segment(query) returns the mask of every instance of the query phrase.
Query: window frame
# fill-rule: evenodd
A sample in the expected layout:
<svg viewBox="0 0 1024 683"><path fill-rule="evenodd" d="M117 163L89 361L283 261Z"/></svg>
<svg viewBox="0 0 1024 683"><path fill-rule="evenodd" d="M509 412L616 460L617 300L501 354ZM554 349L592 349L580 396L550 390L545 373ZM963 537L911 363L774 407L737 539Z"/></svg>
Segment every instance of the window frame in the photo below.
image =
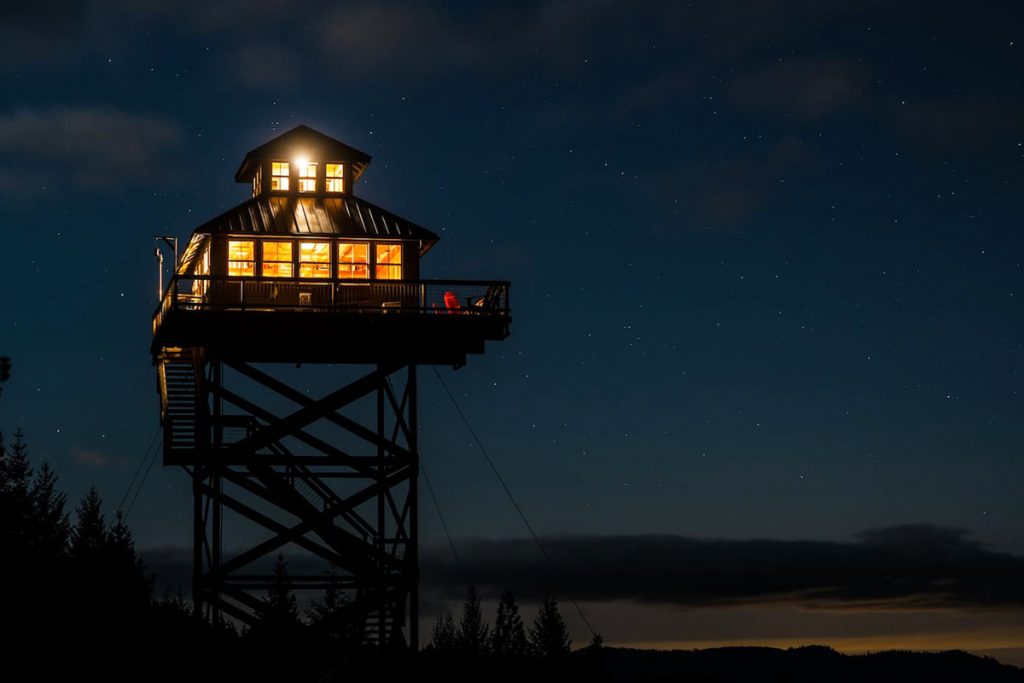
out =
<svg viewBox="0 0 1024 683"><path fill-rule="evenodd" d="M335 244L337 252L333 260L336 270L336 279L341 280L347 280L370 281L372 278L372 265L371 260L372 252L369 241L338 240ZM349 275L343 275L342 270L343 266L352 268L354 273L356 266L365 266L365 276ZM342 249L344 245L353 245L353 260L348 262L342 262ZM355 254L357 246L362 246L366 248L365 261L359 261L355 260Z"/></svg>
<svg viewBox="0 0 1024 683"><path fill-rule="evenodd" d="M404 250L402 242L375 242L373 253L373 279L383 281L402 281L404 274ZM385 248L388 252L397 247L398 259L397 263L389 261L382 263L380 261L381 250ZM381 277L380 273L383 268L385 272L397 270L398 277Z"/></svg>
<svg viewBox="0 0 1024 683"><path fill-rule="evenodd" d="M260 275L262 278L285 279L294 277L295 269L295 240L266 239L260 241ZM271 245L287 245L289 254L288 260L277 259L269 260L266 257L266 248ZM271 264L277 265L278 269L283 265L287 265L288 275L276 274L267 274L266 267Z"/></svg>
<svg viewBox="0 0 1024 683"><path fill-rule="evenodd" d="M308 240L298 242L299 248L297 252L298 276L301 279L332 279L333 250L331 241L327 240ZM325 261L317 261L303 260L303 253L303 245L327 246L327 256ZM326 272L322 275L310 274L312 275L302 275L302 269L304 264L310 265L314 267L313 273L316 272L315 267L319 265L327 265Z"/></svg>
<svg viewBox="0 0 1024 683"><path fill-rule="evenodd" d="M303 168L297 168L297 192L301 194L317 193L319 167L319 161L307 161ZM310 190L304 187L307 183L311 183ZM312 175L308 175L308 171L312 168Z"/></svg>
<svg viewBox="0 0 1024 683"><path fill-rule="evenodd" d="M345 191L345 162L325 162L325 192L332 194L343 194ZM329 170L333 165L340 169L338 175L331 175ZM332 183L336 181L341 189L331 189Z"/></svg>
<svg viewBox="0 0 1024 683"><path fill-rule="evenodd" d="M256 240L250 239L227 239L227 257L226 261L227 265L227 277L255 277L257 260L256 257ZM250 254L251 260L244 260L232 259L232 245L249 243L251 249ZM249 264L249 273L232 273L232 264L245 264Z"/></svg>
<svg viewBox="0 0 1024 683"><path fill-rule="evenodd" d="M271 191L284 192L290 191L291 163L287 161L270 161L271 181L270 187ZM275 172L275 166L281 167L282 172Z"/></svg>

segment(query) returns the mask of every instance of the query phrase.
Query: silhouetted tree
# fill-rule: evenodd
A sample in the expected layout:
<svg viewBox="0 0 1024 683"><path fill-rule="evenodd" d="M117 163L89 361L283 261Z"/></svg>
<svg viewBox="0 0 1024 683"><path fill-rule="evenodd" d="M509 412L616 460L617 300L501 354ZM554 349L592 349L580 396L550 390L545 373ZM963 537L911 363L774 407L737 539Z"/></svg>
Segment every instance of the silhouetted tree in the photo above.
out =
<svg viewBox="0 0 1024 683"><path fill-rule="evenodd" d="M0 436L0 541L11 556L23 556L27 548L29 523L32 517L30 493L31 468L28 461L27 450L20 428L15 434L14 442L6 446Z"/></svg>
<svg viewBox="0 0 1024 683"><path fill-rule="evenodd" d="M301 624L297 601L288 584L287 563L282 555L278 555L273 572L274 579L261 603L257 617L265 632L275 632L279 635L293 633Z"/></svg>
<svg viewBox="0 0 1024 683"><path fill-rule="evenodd" d="M36 555L43 561L55 561L65 557L69 541L70 530L69 517L66 511L66 495L56 490L57 476L45 461L34 477L29 493L32 511L30 529L30 540Z"/></svg>
<svg viewBox="0 0 1024 683"><path fill-rule="evenodd" d="M529 647L523 621L519 613L518 607L511 592L507 590L502 596L497 609L497 614L491 641L491 650L494 655L505 658L521 658L528 653Z"/></svg>
<svg viewBox="0 0 1024 683"><path fill-rule="evenodd" d="M442 654L450 654L455 653L457 637L455 622L450 614L446 613L438 617L433 626L431 636L430 647L435 651Z"/></svg>
<svg viewBox="0 0 1024 683"><path fill-rule="evenodd" d="M335 645L340 645L347 650L354 650L358 645L359 635L356 629L345 623L344 613L351 601L347 593L332 582L324 593L322 601L313 603L307 613L310 625L314 633L326 641ZM335 573L329 572L328 577L333 580L338 578Z"/></svg>
<svg viewBox="0 0 1024 683"><path fill-rule="evenodd" d="M545 596L535 620L530 629L530 643L535 654L545 659L554 660L564 658L570 651L571 643L565 622L561 615L556 601L549 596Z"/></svg>
<svg viewBox="0 0 1024 683"><path fill-rule="evenodd" d="M104 552L104 563L107 567L108 581L116 584L117 594L125 607L136 610L143 608L150 603L152 589L151 582L146 575L141 561L136 555L133 537L124 519L123 513L119 510L115 513L115 522L107 534Z"/></svg>
<svg viewBox="0 0 1024 683"><path fill-rule="evenodd" d="M92 485L76 510L76 522L71 533L70 553L72 558L79 561L94 561L99 559L108 541L106 529L105 518L102 512L102 501L96 488Z"/></svg>
<svg viewBox="0 0 1024 683"><path fill-rule="evenodd" d="M479 598L475 586L470 586L463 604L463 613L460 621L456 639L457 648L461 655L468 659L478 659L487 653L489 628L483 618Z"/></svg>

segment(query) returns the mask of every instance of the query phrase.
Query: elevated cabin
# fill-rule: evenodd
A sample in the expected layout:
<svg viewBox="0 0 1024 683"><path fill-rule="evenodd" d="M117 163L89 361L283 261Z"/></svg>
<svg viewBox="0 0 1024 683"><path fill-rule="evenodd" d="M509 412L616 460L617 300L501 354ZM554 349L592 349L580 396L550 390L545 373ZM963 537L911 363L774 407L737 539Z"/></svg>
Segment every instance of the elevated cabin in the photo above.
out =
<svg viewBox="0 0 1024 683"><path fill-rule="evenodd" d="M463 365L466 353L482 353L484 341L503 339L509 332L508 282L422 280L419 261L439 240L438 234L357 197L354 190L371 156L307 127L301 125L248 152L234 178L252 187L250 199L194 229L154 318L154 357L166 348L198 347L247 361L320 362L403 362Z"/></svg>

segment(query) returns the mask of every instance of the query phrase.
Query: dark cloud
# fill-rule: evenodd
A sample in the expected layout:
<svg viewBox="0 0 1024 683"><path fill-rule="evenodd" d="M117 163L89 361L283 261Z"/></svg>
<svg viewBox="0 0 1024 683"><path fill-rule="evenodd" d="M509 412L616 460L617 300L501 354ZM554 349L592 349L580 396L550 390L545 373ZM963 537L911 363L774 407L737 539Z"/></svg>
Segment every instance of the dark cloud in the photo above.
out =
<svg viewBox="0 0 1024 683"><path fill-rule="evenodd" d="M926 525L908 525L863 531L853 542L701 539L667 535L549 537L543 542L561 574L556 578L531 540L481 540L457 542L465 575L477 584L483 595L492 597L510 589L524 603L534 603L547 593L562 593L562 586L569 586L577 599L594 602L621 601L686 608L772 604L785 604L841 610L861 609L1020 608L1024 603L1024 587L1019 579L1024 569L1023 557L991 551L966 538L963 530ZM447 546L431 546L421 549L422 596L430 604L460 600L466 591L462 571L454 562ZM158 591L187 590L191 562L191 550L169 547L143 551L148 570L157 574ZM314 573L326 570L321 560L305 555L287 556L291 572Z"/></svg>
<svg viewBox="0 0 1024 683"><path fill-rule="evenodd" d="M85 107L62 106L42 109L26 108L0 115L0 154L17 162L19 169L17 176L0 176L0 190L6 194L39 192L56 186L89 189L112 189L140 183L158 176L168 149L183 139L184 133L176 123L163 117L133 113L110 107Z"/></svg>
<svg viewBox="0 0 1024 683"><path fill-rule="evenodd" d="M1019 578L1024 568L1024 558L990 551L966 539L963 531L925 525L913 525L865 531L854 542L698 539L665 535L547 538L544 543L563 577L556 581L533 543L527 540L478 541L460 544L460 556L467 575L488 594L510 589L525 600L535 599L564 582L578 599L594 601L625 600L690 607L778 602L839 609L871 607L933 608L1018 608L1024 604L1024 589ZM424 579L445 596L455 598L464 591L461 574L441 548L424 553Z"/></svg>

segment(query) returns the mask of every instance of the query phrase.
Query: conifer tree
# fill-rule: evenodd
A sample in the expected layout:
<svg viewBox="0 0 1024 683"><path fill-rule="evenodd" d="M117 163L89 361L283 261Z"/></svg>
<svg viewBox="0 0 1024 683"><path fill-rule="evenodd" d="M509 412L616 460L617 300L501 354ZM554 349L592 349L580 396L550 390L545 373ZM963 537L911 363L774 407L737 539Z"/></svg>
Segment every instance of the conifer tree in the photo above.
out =
<svg viewBox="0 0 1024 683"><path fill-rule="evenodd" d="M432 629L430 645L437 652L446 654L450 654L454 652L456 648L457 633L454 620L450 614L446 613L437 618Z"/></svg>
<svg viewBox="0 0 1024 683"><path fill-rule="evenodd" d="M497 656L507 658L518 658L526 655L529 647L525 631L524 624L513 596L510 591L506 591L502 596L498 606L495 624L491 642L491 651Z"/></svg>
<svg viewBox="0 0 1024 683"><path fill-rule="evenodd" d="M346 643L356 638L357 634L350 626L346 626L345 621L342 617L344 611L351 601L347 593L334 582L339 577L333 572L328 572L328 577L333 581L324 592L322 601L313 603L307 613L311 627L322 636L330 640Z"/></svg>
<svg viewBox="0 0 1024 683"><path fill-rule="evenodd" d="M146 576L141 560L136 555L133 536L126 523L122 512L118 510L115 515L115 522L107 533L104 556L108 574L118 594L125 602L126 606L137 609L148 605L151 597L151 582Z"/></svg>
<svg viewBox="0 0 1024 683"><path fill-rule="evenodd" d="M69 516L66 510L66 495L56 489L57 476L47 462L44 462L34 477L29 493L31 508L31 537L34 553L42 561L57 561L65 556L70 538Z"/></svg>
<svg viewBox="0 0 1024 683"><path fill-rule="evenodd" d="M457 647L462 656L469 659L476 659L488 653L488 636L489 628L483 618L479 598L475 586L470 586L463 604L463 612L457 634Z"/></svg>
<svg viewBox="0 0 1024 683"><path fill-rule="evenodd" d="M14 556L22 556L27 548L29 535L27 529L32 516L30 497L31 469L28 459L27 448L20 428L15 434L13 443L5 446L0 438L0 540L7 551Z"/></svg>
<svg viewBox="0 0 1024 683"><path fill-rule="evenodd" d="M108 541L105 518L102 512L102 501L96 488L92 485L76 510L76 522L72 530L70 550L72 558L83 561L90 560L99 560Z"/></svg>
<svg viewBox="0 0 1024 683"><path fill-rule="evenodd" d="M535 654L545 659L554 660L563 658L570 652L571 642L565 622L561 615L556 601L549 596L545 596L535 620L530 629L530 643Z"/></svg>
<svg viewBox="0 0 1024 683"><path fill-rule="evenodd" d="M287 562L280 553L273 569L274 581L268 588L267 593L262 602L258 617L269 630L285 632L294 630L300 623L299 613L297 601L288 584Z"/></svg>

